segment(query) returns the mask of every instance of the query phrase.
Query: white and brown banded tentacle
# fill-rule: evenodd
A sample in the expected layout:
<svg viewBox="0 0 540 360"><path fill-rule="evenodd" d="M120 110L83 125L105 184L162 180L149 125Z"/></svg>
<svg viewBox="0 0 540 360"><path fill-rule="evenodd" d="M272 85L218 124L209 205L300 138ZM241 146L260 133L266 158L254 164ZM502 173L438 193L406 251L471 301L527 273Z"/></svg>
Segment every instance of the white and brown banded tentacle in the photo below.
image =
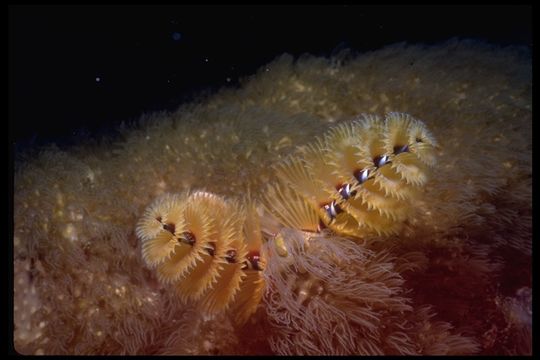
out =
<svg viewBox="0 0 540 360"><path fill-rule="evenodd" d="M326 226L339 233L358 235L367 230L383 233L396 233L400 223L409 215L408 202L419 194L418 190L427 180L427 167L433 163L434 156L433 151L435 142L423 123L406 114L389 113L383 121L378 116L364 115L353 123L341 124L331 129L324 137L324 142L318 139L313 143L303 146L292 160L293 166L283 165L288 169L287 184L317 211L320 219L319 231Z"/></svg>
<svg viewBox="0 0 540 360"><path fill-rule="evenodd" d="M157 267L157 273L158 277L162 282L169 283L175 282L185 277L196 267L203 261L202 257L206 252L205 248L214 239L215 231L213 223L214 221L208 213L206 207L192 201L194 194L185 197L183 209L183 219L185 223L184 229L178 230L175 224L173 234L173 224L168 224L167 229L170 233L175 235L177 242L174 252L168 259Z"/></svg>
<svg viewBox="0 0 540 360"><path fill-rule="evenodd" d="M280 163L274 166L279 180L283 182L283 187L288 187L292 190L306 203L316 212L320 220L317 227L319 230L328 226L335 231L352 235L351 231L348 231L355 220L349 215L338 210L331 211L332 203L337 204L341 197L337 192L331 179L328 175L323 179L317 178L313 171L316 170L318 174L325 174L328 172L320 172L319 163L315 163L321 156L320 144L315 146L302 147L296 157L292 156ZM273 205L273 199L267 202L268 207L281 207L279 204ZM291 198L288 202L293 203L293 199ZM358 224L352 226L356 228Z"/></svg>
<svg viewBox="0 0 540 360"><path fill-rule="evenodd" d="M210 315L235 307L235 320L239 323L244 323L256 309L261 299L264 288L264 279L261 274L265 266L264 255L260 254L262 237L259 222L259 215L250 209L251 216L246 216L247 211L236 201L203 191L191 192L187 191L179 195L168 194L153 203L145 212L138 224L136 231L142 242L143 259L150 267L155 268L158 279L164 283L172 283L181 301L194 301L201 312Z"/></svg>
<svg viewBox="0 0 540 360"><path fill-rule="evenodd" d="M175 236L175 224L163 224L163 229L175 238L178 243L180 243L192 246L196 243L196 237L191 231L185 231ZM256 251L248 254L247 259L243 263L242 268L245 269L261 271L263 270L260 265L261 257L260 252ZM221 257L224 261L230 264L234 264L237 263L237 250L231 249L226 251L225 255ZM215 242L209 242L203 246L203 247L207 254L213 257L215 256Z"/></svg>
<svg viewBox="0 0 540 360"><path fill-rule="evenodd" d="M182 214L183 210L182 199L177 195L166 194L165 196L160 197L150 205L137 225L136 232L142 243L142 255L147 264L151 267L156 267L169 259L174 254L177 244L176 235L184 231L185 225Z"/></svg>

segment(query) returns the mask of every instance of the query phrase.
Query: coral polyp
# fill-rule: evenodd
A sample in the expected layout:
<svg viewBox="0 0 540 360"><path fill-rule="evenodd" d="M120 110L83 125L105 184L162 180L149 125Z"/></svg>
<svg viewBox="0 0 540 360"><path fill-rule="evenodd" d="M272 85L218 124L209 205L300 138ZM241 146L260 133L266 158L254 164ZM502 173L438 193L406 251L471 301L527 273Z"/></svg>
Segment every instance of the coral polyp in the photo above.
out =
<svg viewBox="0 0 540 360"><path fill-rule="evenodd" d="M444 332L451 329L451 324L441 324L444 329L423 329L415 324L429 319L429 308L418 312L412 307L402 288L404 280L397 271L392 255L387 251L376 252L349 239L323 234L314 234L286 228L279 235L285 238L286 255L280 253L278 245L272 241L265 244L270 260L264 276L270 287L266 294L266 310L271 321L284 330L279 334L270 338L271 347L277 354L286 355L356 354L363 355L398 354L402 355L429 354L464 354L477 352L478 346L474 340L466 336L452 335L451 341ZM425 349L435 344L442 346L449 345L447 351L432 351ZM439 335L440 339L425 337L428 333L432 336ZM450 342L460 345L453 347Z"/></svg>

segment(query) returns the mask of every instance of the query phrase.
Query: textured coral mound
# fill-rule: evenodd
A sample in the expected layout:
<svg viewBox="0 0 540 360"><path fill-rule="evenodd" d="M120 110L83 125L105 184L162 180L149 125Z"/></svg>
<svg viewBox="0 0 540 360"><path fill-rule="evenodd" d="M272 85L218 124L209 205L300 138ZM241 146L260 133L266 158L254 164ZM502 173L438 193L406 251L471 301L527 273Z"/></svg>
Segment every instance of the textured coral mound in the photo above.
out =
<svg viewBox="0 0 540 360"><path fill-rule="evenodd" d="M35 154L18 156L14 182L14 347L25 354L531 354L532 148L531 52L520 48L501 48L471 41L452 41L433 47L399 44L356 56L346 51L330 59L305 56L296 59L284 54L234 89L224 89L195 103L183 105L176 112L144 115L138 124L122 128L120 138L63 150L51 145ZM437 163L403 212L379 208L400 223L398 228L387 231L377 223L359 237L334 232L330 227L313 234L270 213L281 207L291 215L306 208L293 200L303 193L281 183L278 167L317 137L340 139L340 130L362 113L384 115L391 112L408 113L423 121L438 144L435 153ZM246 199L264 205L237 210L245 216L257 216L265 239L259 254L268 259L263 271L254 272L265 280L261 300L250 317L244 316L252 298L233 295L223 311L216 311L190 286L179 293L177 282L162 282L155 269L176 253L178 237L191 244L192 236L176 234L163 218L154 235L165 229L157 252L136 237L137 224L150 204L164 194L186 194L198 189L244 205ZM209 240L196 255L204 260L214 249ZM197 286L219 289L219 275ZM323 205L323 215L338 215L331 202ZM329 152L322 164L338 164L340 159ZM339 194L352 194L353 188L341 187ZM393 191L404 200L404 187ZM242 269L244 282L254 280ZM303 220L313 225L311 214Z"/></svg>

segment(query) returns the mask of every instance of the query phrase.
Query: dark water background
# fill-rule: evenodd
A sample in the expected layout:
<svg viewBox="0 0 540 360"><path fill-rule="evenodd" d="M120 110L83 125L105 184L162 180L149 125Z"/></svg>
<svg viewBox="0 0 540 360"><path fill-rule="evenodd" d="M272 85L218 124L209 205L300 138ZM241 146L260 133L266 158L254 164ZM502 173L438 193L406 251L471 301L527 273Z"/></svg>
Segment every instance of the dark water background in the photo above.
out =
<svg viewBox="0 0 540 360"><path fill-rule="evenodd" d="M501 45L519 45L532 46L531 6L478 6L161 6L14 6L9 8L9 120L10 140L16 152L52 142L65 146L113 132L120 122L137 119L141 113L162 110L174 110L183 102L189 101L197 94L212 92L224 85L236 86L239 78L252 74L260 67L285 52L298 56L306 52L326 57L347 47L360 52L372 50L397 42L435 44L453 37L478 39Z"/></svg>

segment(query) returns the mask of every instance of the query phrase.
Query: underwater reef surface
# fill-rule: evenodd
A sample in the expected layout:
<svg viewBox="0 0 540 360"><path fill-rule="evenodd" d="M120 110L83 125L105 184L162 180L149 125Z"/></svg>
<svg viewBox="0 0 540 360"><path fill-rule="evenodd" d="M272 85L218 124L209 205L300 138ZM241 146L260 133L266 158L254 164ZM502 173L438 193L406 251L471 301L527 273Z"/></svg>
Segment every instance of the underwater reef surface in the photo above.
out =
<svg viewBox="0 0 540 360"><path fill-rule="evenodd" d="M516 47L503 48L470 40L453 40L436 46L397 44L356 56L347 50L329 59L306 55L296 59L284 54L241 82L240 88L227 88L194 103L182 105L176 112L144 115L137 124L122 127L119 138L93 142L63 151L52 145L17 161L14 182L14 348L22 354L514 354L532 354L532 298L531 263L532 241L532 67L530 50ZM235 322L236 306L211 316L201 311L198 302L181 299L171 284L162 283L145 262L135 226L150 203L163 194L199 190L241 200L248 195L255 201L282 201L268 195L266 184L276 181L275 164L338 124L349 122L362 114L384 115L389 112L404 112L422 120L437 141L435 166L399 232L356 239L326 231L316 235L310 246L303 246L301 235L291 229L280 232L287 257L272 256L262 272L266 285L255 313L241 326ZM268 212L260 211L263 234L269 233L273 225ZM264 253L276 252L275 239L264 237Z"/></svg>

